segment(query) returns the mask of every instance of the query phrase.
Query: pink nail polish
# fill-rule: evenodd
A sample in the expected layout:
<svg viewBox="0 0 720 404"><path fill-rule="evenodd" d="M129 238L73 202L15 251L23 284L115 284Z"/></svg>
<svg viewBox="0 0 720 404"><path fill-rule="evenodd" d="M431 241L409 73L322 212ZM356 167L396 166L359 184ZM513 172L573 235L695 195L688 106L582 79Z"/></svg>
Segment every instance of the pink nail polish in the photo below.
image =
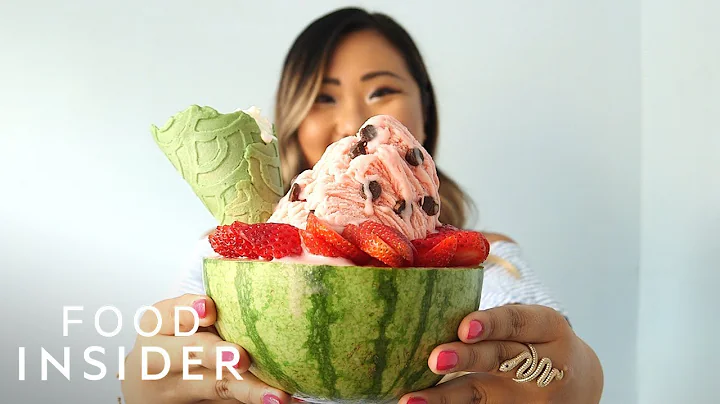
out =
<svg viewBox="0 0 720 404"><path fill-rule="evenodd" d="M206 314L206 301L205 299L201 299L192 303L192 305L193 309L197 312L200 319L201 319L205 318Z"/></svg>
<svg viewBox="0 0 720 404"><path fill-rule="evenodd" d="M480 321L476 320L472 320L469 325L469 331L468 329L467 339L474 339L478 337L479 337L483 330L483 325Z"/></svg>
<svg viewBox="0 0 720 404"><path fill-rule="evenodd" d="M427 404L427 401L424 399L420 397L411 397L407 402L407 404Z"/></svg>
<svg viewBox="0 0 720 404"><path fill-rule="evenodd" d="M227 351L223 351L222 354L222 358L223 362L232 362L234 358L234 356L233 352Z"/></svg>
<svg viewBox="0 0 720 404"><path fill-rule="evenodd" d="M270 393L265 393L262 398L263 404L280 404L280 399L276 396Z"/></svg>
<svg viewBox="0 0 720 404"><path fill-rule="evenodd" d="M437 362L436 366L437 370L442 371L448 370L454 368L458 364L459 358L456 352L452 351L441 351L437 358Z"/></svg>

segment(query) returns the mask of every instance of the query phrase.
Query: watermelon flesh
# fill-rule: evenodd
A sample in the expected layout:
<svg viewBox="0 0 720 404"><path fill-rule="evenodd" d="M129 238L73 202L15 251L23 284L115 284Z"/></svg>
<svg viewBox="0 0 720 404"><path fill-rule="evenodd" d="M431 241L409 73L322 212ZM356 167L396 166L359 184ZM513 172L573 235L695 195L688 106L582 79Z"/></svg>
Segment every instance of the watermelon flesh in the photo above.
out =
<svg viewBox="0 0 720 404"><path fill-rule="evenodd" d="M404 394L433 386L444 376L432 373L427 364L429 354L437 345L457 340L457 329L462 319L479 308L483 274L483 268L386 268L320 265L218 258L205 258L204 263L204 280L207 293L215 302L218 313L216 328L223 339L241 345L251 356L251 372L264 382L306 401L321 403L376 403L395 402Z"/></svg>

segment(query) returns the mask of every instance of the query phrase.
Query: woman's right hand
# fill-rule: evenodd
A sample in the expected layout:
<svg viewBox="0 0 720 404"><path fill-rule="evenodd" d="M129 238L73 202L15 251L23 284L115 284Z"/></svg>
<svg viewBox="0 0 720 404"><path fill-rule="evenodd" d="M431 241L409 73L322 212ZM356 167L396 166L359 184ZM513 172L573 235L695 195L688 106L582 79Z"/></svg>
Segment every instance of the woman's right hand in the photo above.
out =
<svg viewBox="0 0 720 404"><path fill-rule="evenodd" d="M127 404L155 403L160 404L181 404L217 402L227 403L266 404L291 403L291 398L287 393L264 384L247 370L250 365L249 356L245 350L238 346L222 340L215 331L214 326L217 317L214 302L207 296L187 294L176 298L162 301L154 305L161 315L161 327L159 333L152 337L138 336L134 347L127 356L125 366L125 378L122 382L122 391ZM163 348L170 358L170 370L166 376L158 380L142 380L142 346ZM174 335L176 306L193 307L198 314L201 327L193 335L185 337ZM238 380L228 369L224 369L221 381L216 378L216 349L220 347L235 347L241 356L236 368L242 379ZM183 380L183 350L185 346L202 347L202 352L190 353L190 358L203 361L201 365L190 365L189 371L191 375L203 375L203 380ZM151 375L161 373L165 365L161 355L153 352L148 354L147 373ZM190 332L195 325L193 314L186 310L180 310L179 328L181 332ZM148 333L157 326L157 317L152 311L146 311L140 322L140 328ZM226 352L223 361L230 361Z"/></svg>

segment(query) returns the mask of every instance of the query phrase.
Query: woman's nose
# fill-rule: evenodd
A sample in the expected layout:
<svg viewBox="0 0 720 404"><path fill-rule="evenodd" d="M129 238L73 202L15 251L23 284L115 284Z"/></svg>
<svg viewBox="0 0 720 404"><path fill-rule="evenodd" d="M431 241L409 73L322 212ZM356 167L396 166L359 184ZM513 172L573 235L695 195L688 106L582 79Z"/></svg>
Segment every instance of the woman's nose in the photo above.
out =
<svg viewBox="0 0 720 404"><path fill-rule="evenodd" d="M353 106L346 106L337 118L335 141L341 138L355 135L362 124L368 119L367 112L363 107L359 105Z"/></svg>

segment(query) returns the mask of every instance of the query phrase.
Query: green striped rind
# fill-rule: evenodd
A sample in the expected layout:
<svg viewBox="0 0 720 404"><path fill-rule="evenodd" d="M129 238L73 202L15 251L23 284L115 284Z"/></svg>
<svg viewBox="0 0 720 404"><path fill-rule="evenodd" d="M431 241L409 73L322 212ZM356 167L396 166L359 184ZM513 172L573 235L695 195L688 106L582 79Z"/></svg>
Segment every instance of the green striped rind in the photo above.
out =
<svg viewBox="0 0 720 404"><path fill-rule="evenodd" d="M300 397L310 398L314 401L350 402L391 402L407 392L420 390L436 384L442 377L431 372L426 364L429 354L439 344L457 340L457 328L462 318L479 307L483 268L453 268L447 269L350 267L233 260L206 258L204 266L204 279L207 293L215 302L218 312L217 328L222 337L245 348L249 353L253 362L252 372L265 382Z"/></svg>

